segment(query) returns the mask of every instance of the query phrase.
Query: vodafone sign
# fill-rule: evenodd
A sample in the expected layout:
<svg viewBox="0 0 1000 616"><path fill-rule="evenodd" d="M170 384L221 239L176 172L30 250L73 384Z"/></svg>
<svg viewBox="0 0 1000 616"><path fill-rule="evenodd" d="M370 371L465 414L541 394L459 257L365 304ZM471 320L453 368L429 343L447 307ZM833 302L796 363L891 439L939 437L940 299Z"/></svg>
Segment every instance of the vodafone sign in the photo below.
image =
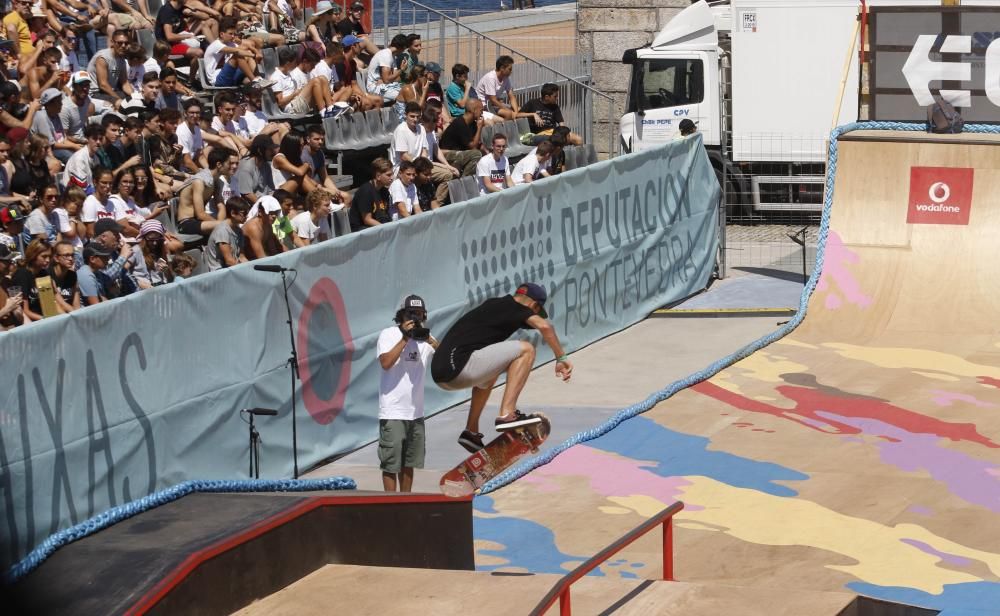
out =
<svg viewBox="0 0 1000 616"><path fill-rule="evenodd" d="M968 225L971 211L974 171L970 168L928 167L911 167L909 200L907 224L935 224Z"/></svg>

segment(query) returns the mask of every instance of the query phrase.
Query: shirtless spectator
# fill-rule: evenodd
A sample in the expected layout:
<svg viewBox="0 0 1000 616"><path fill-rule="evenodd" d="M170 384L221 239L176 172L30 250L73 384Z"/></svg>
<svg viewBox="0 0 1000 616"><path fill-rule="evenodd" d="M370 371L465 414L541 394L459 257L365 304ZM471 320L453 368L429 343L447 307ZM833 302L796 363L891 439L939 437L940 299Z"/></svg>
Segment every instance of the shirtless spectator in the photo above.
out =
<svg viewBox="0 0 1000 616"><path fill-rule="evenodd" d="M220 205L214 213L206 207L211 203L217 180L222 173L233 174L238 160L236 152L227 148L216 148L209 153L208 160L209 168L201 170L186 181L179 192L179 202L177 212L178 221L177 226L180 233L195 235L209 236L216 226L226 220L226 208Z"/></svg>
<svg viewBox="0 0 1000 616"><path fill-rule="evenodd" d="M277 199L272 196L262 196L252 207L242 228L245 240L245 254L248 260L253 260L275 255L285 251L285 247L275 234L273 226L281 213L282 209Z"/></svg>

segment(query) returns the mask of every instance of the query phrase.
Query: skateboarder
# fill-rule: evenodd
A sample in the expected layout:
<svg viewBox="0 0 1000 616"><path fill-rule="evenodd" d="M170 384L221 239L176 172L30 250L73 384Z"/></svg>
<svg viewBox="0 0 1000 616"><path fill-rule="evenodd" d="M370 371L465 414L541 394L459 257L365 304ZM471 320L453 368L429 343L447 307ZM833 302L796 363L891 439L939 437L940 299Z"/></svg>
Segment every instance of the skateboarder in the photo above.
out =
<svg viewBox="0 0 1000 616"><path fill-rule="evenodd" d="M548 296L544 288L534 283L525 283L518 287L513 295L489 299L460 318L442 339L431 363L431 377L442 389L453 391L472 388L471 403L466 428L458 439L459 444L473 453L483 448L483 435L479 431L479 420L497 377L506 371L507 377L499 414L495 421L496 430L510 429L537 421L517 410L517 400L532 368L536 350L528 341L507 340L516 330L532 328L539 331L556 356L555 373L565 382L571 377L572 368L543 306Z"/></svg>

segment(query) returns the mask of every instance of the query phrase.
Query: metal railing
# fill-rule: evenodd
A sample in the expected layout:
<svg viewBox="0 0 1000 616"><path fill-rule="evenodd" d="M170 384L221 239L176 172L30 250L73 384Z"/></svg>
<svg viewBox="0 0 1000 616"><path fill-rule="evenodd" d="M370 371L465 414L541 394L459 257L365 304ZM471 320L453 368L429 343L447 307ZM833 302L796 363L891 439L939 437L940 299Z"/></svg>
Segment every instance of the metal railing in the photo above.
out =
<svg viewBox="0 0 1000 616"><path fill-rule="evenodd" d="M560 105L566 125L582 136L586 143L594 143L596 118L603 117L605 106L608 127L617 126L615 99L591 86L591 61L590 56L576 53L574 37L545 37L544 50L554 52L551 57L541 59L514 48L513 44L536 38L528 34L503 35L507 43L483 32L446 13L412 0L399 0L396 4L395 20L383 18L379 30L383 44L400 32L421 34L424 50L420 55L423 60L434 60L445 69L440 80L445 87L450 81L450 66L458 61L470 67L470 79L476 79L494 68L495 59L501 55L510 55L516 59L512 81L521 103L538 95L537 91L543 83L551 82L560 86ZM615 131L609 129L607 149L609 157L614 157ZM560 49L555 43L564 39L574 44L572 49ZM463 10L455 15L469 15L473 11Z"/></svg>
<svg viewBox="0 0 1000 616"><path fill-rule="evenodd" d="M567 616L571 615L570 594L570 586L595 568L650 531L659 526L663 527L662 543L663 581L674 581L673 572L673 538L672 517L684 508L683 502L678 501L660 512L613 543L566 575L554 586L531 612L531 616L542 616L558 599L560 603L560 616Z"/></svg>

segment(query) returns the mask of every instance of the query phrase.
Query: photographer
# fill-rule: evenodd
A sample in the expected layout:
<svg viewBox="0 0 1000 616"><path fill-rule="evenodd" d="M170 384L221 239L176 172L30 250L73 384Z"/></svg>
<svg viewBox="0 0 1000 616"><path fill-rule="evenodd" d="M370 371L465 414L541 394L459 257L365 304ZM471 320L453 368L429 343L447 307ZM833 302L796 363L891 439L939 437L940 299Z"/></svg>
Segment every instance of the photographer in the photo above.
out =
<svg viewBox="0 0 1000 616"><path fill-rule="evenodd" d="M424 407L424 381L427 368L438 344L425 324L427 313L423 299L415 295L409 295L404 300L394 319L396 324L381 331L377 344L377 356L382 369L379 388L379 457L384 489L388 492L395 492L398 484L400 492L411 492L414 468L423 468L425 452Z"/></svg>

